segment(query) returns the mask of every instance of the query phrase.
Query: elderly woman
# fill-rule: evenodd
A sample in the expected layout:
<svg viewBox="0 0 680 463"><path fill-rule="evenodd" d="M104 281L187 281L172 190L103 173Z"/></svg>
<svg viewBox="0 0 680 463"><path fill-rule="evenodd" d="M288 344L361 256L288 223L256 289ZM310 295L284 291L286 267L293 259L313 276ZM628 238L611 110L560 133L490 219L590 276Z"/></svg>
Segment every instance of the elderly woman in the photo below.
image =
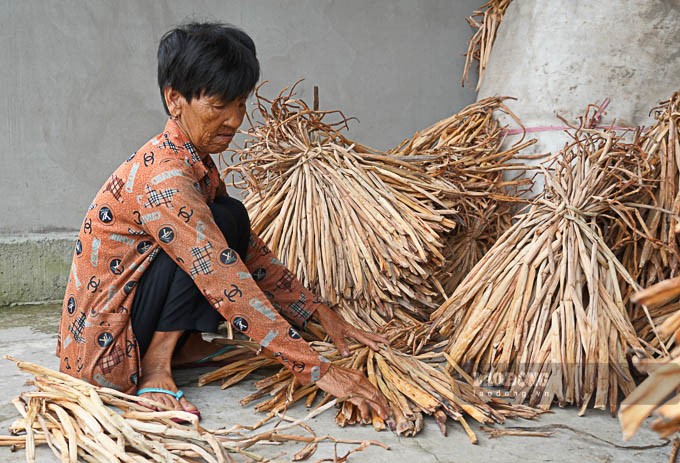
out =
<svg viewBox="0 0 680 463"><path fill-rule="evenodd" d="M215 346L202 340L201 332L214 332L223 319L261 345L304 384L312 383L334 396L348 398L359 407L365 419L372 410L386 419L389 412L385 399L360 372L331 365L303 340L294 326L303 327L311 317L321 322L342 354L348 355L345 337L351 337L375 349L385 338L351 327L310 292L284 267L251 229L247 212L240 202L228 196L210 154L225 151L243 120L247 96L252 92L260 75L253 40L240 30L220 24L194 23L170 31L162 38L158 51L158 85L169 120L163 130L122 163L104 184L89 207L77 241L64 301L57 348L61 371L99 385L148 397L174 409L200 414L177 387L172 376L172 367L195 364L214 355Z"/></svg>

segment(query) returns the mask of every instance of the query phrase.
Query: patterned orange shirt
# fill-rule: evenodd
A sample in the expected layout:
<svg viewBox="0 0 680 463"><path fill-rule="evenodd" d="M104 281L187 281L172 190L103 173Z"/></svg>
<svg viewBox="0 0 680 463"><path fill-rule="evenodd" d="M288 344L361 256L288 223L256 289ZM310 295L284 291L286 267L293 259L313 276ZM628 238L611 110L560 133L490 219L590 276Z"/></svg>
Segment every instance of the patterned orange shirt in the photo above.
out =
<svg viewBox="0 0 680 463"><path fill-rule="evenodd" d="M304 384L316 381L327 369L329 363L306 343L288 321L300 326L311 316L320 303L285 266L280 263L260 238L252 232L245 263L229 246L214 220L208 205L217 197L226 196L226 189L210 156L201 156L173 120L169 120L163 133L153 138L118 167L95 197L86 214L76 245L63 305L57 347L61 371L95 384L131 393L135 391L140 372L139 352L132 329L130 313L137 282L162 248L188 274L209 302L229 323L268 350Z"/></svg>

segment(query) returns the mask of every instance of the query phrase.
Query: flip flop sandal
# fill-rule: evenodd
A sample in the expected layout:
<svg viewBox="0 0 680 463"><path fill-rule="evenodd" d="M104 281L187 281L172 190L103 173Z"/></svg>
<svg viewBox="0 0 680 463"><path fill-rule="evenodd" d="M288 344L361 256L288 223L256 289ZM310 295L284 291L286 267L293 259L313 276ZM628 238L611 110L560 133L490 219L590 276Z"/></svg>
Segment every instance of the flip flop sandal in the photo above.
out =
<svg viewBox="0 0 680 463"><path fill-rule="evenodd" d="M161 388L143 388L136 391L136 396L140 396L146 393L161 393L169 395L175 398L178 402L184 396L184 392L181 390L174 392L170 390ZM182 410L194 415L198 417L199 421L201 418L201 414L199 410L192 411ZM170 419L176 423L181 424L185 424L190 423L186 420L175 418ZM154 411L158 411L156 408Z"/></svg>
<svg viewBox="0 0 680 463"><path fill-rule="evenodd" d="M221 367L233 362L234 358L230 358L222 360L212 360L234 349L239 346L233 345L226 345L220 349L198 360L177 365L172 367L174 369L187 369L209 367Z"/></svg>

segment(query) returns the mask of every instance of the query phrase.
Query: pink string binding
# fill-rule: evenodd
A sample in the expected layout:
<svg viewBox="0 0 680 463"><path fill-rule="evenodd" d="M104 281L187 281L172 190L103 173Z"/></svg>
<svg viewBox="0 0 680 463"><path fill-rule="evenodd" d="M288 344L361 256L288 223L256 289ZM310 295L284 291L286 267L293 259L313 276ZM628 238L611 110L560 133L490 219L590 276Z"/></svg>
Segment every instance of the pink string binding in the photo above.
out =
<svg viewBox="0 0 680 463"><path fill-rule="evenodd" d="M635 130L637 127L628 127L609 125L596 125L601 119L607 106L610 104L610 98L606 97L598 108L592 119L592 124L590 124L590 128L606 129L611 130ZM572 127L566 126L557 126L547 125L543 126L511 129L502 131L502 136L549 131L561 131L570 129Z"/></svg>

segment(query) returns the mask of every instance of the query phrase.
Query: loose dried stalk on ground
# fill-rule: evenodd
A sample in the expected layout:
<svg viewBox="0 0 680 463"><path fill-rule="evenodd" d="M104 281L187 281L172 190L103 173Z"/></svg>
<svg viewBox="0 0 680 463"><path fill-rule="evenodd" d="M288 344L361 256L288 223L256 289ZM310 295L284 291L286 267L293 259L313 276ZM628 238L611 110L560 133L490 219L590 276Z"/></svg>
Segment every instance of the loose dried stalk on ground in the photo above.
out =
<svg viewBox="0 0 680 463"><path fill-rule="evenodd" d="M680 91L652 111L656 112L656 123L642 134L640 144L642 151L646 153L654 167L651 177L654 181L648 200L641 202L639 209L645 223L645 234L632 236L622 229L613 240L617 246L623 246L622 262L642 287L648 287L660 282L680 275L680 246L676 235L680 210L680 165L678 161L680 154ZM640 337L664 353L664 347L658 345L657 339L649 324L645 313L641 306L632 306L631 318ZM655 324L661 324L680 309L680 302L676 296L654 304L649 309Z"/></svg>
<svg viewBox="0 0 680 463"><path fill-rule="evenodd" d="M586 408L593 397L595 408L605 408L608 401L614 414L620 389L626 395L634 388L625 353L628 348L643 349L628 318L624 304L629 289L639 287L602 239L602 230L622 221L630 230L636 227L635 214L632 206L645 187L651 166L646 161L647 156L634 144L628 144L612 132L586 129L583 125L573 131L573 141L555 157L550 171L545 173L546 189L527 212L506 232L463 281L453 295L432 315L433 327L450 339L448 351L452 358L475 376L480 375L490 382L511 387L511 395L547 410L556 398L560 404L576 404ZM591 107L582 120L587 121L596 108Z"/></svg>
<svg viewBox="0 0 680 463"><path fill-rule="evenodd" d="M383 430L389 426L400 435L413 436L422 429L425 415L432 415L445 434L447 419L458 421L473 443L477 443L477 438L466 421L470 418L484 424L502 423L508 417L534 418L538 411L519 405L513 406L502 400L490 396L473 384L468 376L454 364L443 365L449 361L446 354L429 353L419 356L402 353L414 350L429 328L426 324L411 320L411 324L394 321L379 330L391 340L391 347L375 352L364 346L357 344L350 346L351 356L342 358L332 344L323 342L311 343L317 350L336 365L356 369L365 373L370 381L385 395L394 414L394 423L386 423L375 414L371 420L375 430ZM242 400L242 406L266 398L254 408L259 412L280 413L296 402L304 400L309 408L320 397L319 408L331 399L314 385L301 386L286 368L277 373L256 383L257 391ZM276 366L276 361L263 359L257 364L236 363L202 376L198 384L222 379L226 385L232 385L241 380L245 371L249 373L264 366ZM340 426L361 424L360 412L352 403L344 401L336 416L336 421ZM463 381L454 378L453 373L462 374Z"/></svg>
<svg viewBox="0 0 680 463"><path fill-rule="evenodd" d="M466 55L466 60L462 80L463 87L466 81L469 82L469 73L475 60L478 62L479 75L476 90L479 91L489 58L491 50L495 40L497 30L508 7L512 0L491 0L483 5L480 9L475 11L473 15L467 18L468 23L477 30L468 43L468 49Z"/></svg>
<svg viewBox="0 0 680 463"><path fill-rule="evenodd" d="M287 435L285 431L298 426L310 432L303 419L260 434L244 433L249 429L238 425L231 428L212 431L199 427L197 417L187 412L175 411L151 411L148 407L164 410L164 405L144 398L127 395L111 389L95 387L85 382L31 363L12 359L22 371L34 374L35 391L23 393L13 402L22 417L10 427L11 434L24 434L15 437L0 436L0 445L25 448L27 461L35 461L35 446L46 443L60 460L66 462L84 461L101 463L154 461L161 462L199 462L218 463L234 461L231 455L239 455L249 461L271 461L246 449L260 442L265 443L292 441L306 443L304 456L309 458L315 449L310 445L325 441L354 444L358 446L354 451L363 449L370 445L383 445L373 441L349 441L326 437ZM173 419L186 420L188 425L174 423Z"/></svg>
<svg viewBox="0 0 680 463"><path fill-rule="evenodd" d="M414 160L385 155L352 142L338 132L337 125L323 121L338 112L313 111L302 101L293 99L293 88L270 102L257 94L258 107L264 123L252 126L244 149L234 152L241 162L226 169L226 174L236 171L242 174L249 192L245 202L252 219L252 227L292 271L325 301L343 305L364 326L375 327L394 317L395 310L400 309L423 319L438 305L439 284L432 276L443 261L441 235L456 225L449 217L455 212L441 199L458 192L446 180L433 178Z"/></svg>
<svg viewBox="0 0 680 463"><path fill-rule="evenodd" d="M444 253L446 260L437 276L447 294L451 294L460 281L464 277L510 225L514 207L526 200L519 198L531 188L531 179L519 179L503 180L512 171L526 170L526 166L516 161L519 152L535 143L535 139L527 141L521 140L506 150L502 150L503 130L497 119L497 114L506 114L521 126L521 121L503 104L507 97L490 97L469 105L457 113L419 132L389 152L396 155L422 159L424 167L432 176L445 178L457 187L458 195L450 199L458 212L455 216L458 226L445 236L446 244Z"/></svg>

